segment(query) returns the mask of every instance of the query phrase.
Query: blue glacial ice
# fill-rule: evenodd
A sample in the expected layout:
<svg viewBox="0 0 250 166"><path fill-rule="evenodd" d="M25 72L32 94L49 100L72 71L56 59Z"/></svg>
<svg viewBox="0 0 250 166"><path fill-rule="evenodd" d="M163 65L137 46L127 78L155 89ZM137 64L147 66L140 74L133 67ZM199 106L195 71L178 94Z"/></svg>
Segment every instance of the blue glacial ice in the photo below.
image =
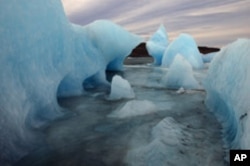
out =
<svg viewBox="0 0 250 166"><path fill-rule="evenodd" d="M105 70L121 70L123 61L133 48L141 42L141 38L108 21L101 20L83 27L70 24L64 14L62 5L60 0L55 0L31 1L25 0L21 2L14 0L0 1L0 21L1 25L0 30L0 87L1 91L0 98L0 131L1 135L0 140L0 165L17 160L33 148L34 135L31 129L44 127L50 121L61 116L64 112L59 106L57 102L57 97L83 94L83 84L107 83L105 79Z"/></svg>
<svg viewBox="0 0 250 166"><path fill-rule="evenodd" d="M204 82L204 85L207 92L206 104L209 109L217 116L218 120L222 123L224 140L226 144L229 149L237 148L246 149L250 149L250 101L249 103L250 95L250 65L249 67L250 58L249 54L250 50L250 39L238 39L237 41L225 47L218 53L213 61L212 61L207 77Z"/></svg>
<svg viewBox="0 0 250 166"><path fill-rule="evenodd" d="M167 73L162 80L162 82L167 88L174 89L178 89L182 87L185 89L197 89L200 87L199 84L195 78L194 79L193 70L191 64L182 56L179 54L175 56L174 60L170 66L170 67Z"/></svg>
<svg viewBox="0 0 250 166"><path fill-rule="evenodd" d="M154 64L157 65L161 65L162 59L164 52L167 47L168 43L169 45L168 36L166 30L164 26L165 25L161 25L158 29L151 37L146 43L146 47L149 54L150 55L154 58Z"/></svg>
<svg viewBox="0 0 250 166"><path fill-rule="evenodd" d="M203 55L202 54L202 59L204 63L210 63L216 55L218 53L216 52L212 52L214 53L210 53Z"/></svg>
<svg viewBox="0 0 250 166"><path fill-rule="evenodd" d="M192 36L188 34L180 34L175 40L170 43L164 53L162 60L162 66L164 66L169 67L173 61L176 55L179 54L183 56L192 66L195 69L199 69L203 68L203 61L201 55L199 51L196 43Z"/></svg>

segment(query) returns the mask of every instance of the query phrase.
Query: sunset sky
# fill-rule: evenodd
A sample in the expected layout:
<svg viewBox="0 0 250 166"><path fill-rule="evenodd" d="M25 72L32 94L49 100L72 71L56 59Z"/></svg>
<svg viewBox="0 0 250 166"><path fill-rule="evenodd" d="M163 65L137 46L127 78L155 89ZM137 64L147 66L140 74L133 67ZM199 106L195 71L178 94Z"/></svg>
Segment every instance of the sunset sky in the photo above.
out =
<svg viewBox="0 0 250 166"><path fill-rule="evenodd" d="M250 38L250 0L169 0L62 0L66 14L71 22L82 25L85 25L97 19L108 19L122 26L126 29L143 37L146 39L158 28L160 24L164 24L167 30L170 40L176 38L179 34L183 32L191 34L197 41L198 45L202 45L220 47L225 45L239 38Z"/></svg>

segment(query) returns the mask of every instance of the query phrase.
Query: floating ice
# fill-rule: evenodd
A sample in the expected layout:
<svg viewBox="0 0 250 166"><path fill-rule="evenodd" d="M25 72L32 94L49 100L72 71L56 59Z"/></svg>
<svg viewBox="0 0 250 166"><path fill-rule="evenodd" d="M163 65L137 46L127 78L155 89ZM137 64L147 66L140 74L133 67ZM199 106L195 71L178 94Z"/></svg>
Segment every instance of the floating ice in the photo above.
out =
<svg viewBox="0 0 250 166"><path fill-rule="evenodd" d="M131 99L135 97L135 94L129 82L121 77L122 76L116 75L112 78L111 86L111 90L110 94L108 98L110 100L115 100L124 99L122 98L127 99Z"/></svg>
<svg viewBox="0 0 250 166"><path fill-rule="evenodd" d="M250 102L249 103L250 96L250 65L249 67L250 58L249 54L250 50L250 39L240 39L235 42L222 49L216 56L212 62L209 70L208 75L204 83L205 88L207 92L206 106L213 112L214 112L218 119L222 123L223 131L223 135L227 144L228 144L231 149L235 148L250 149Z"/></svg>
<svg viewBox="0 0 250 166"><path fill-rule="evenodd" d="M176 55L179 54L183 56L192 66L192 67L196 69L200 69L203 68L203 63L200 52L199 51L196 43L192 36L191 36L187 34L180 34L179 37L169 44L167 48L164 53L162 60L162 66L166 66L169 67L173 61Z"/></svg>
<svg viewBox="0 0 250 166"><path fill-rule="evenodd" d="M154 59L154 64L157 65L161 65L162 58L165 50L169 42L168 41L168 36L165 29L164 25L161 25L158 29L149 40L148 42L147 40L146 46L147 50L149 53Z"/></svg>
<svg viewBox="0 0 250 166"><path fill-rule="evenodd" d="M195 78L194 79L192 67L188 61L184 59L184 57L178 54L175 58L169 69L169 70L166 75L163 79L162 81L166 86L167 87L173 89L178 89L182 87L186 89L195 89L199 88L199 85Z"/></svg>
<svg viewBox="0 0 250 166"><path fill-rule="evenodd" d="M180 87L176 92L177 94L181 94L185 93L185 89L182 87Z"/></svg>
<svg viewBox="0 0 250 166"><path fill-rule="evenodd" d="M37 128L42 127L52 120L62 115L61 110L57 102L57 96L80 95L83 91L83 84L84 80L89 79L89 83L101 83L106 81L104 74L106 69L111 70L121 70L123 61L133 48L141 42L141 38L124 30L123 28L108 21L100 20L84 27L70 24L65 16L60 0L54 0L32 1L24 0L20 3L15 0L0 1L0 22L1 26L0 31L0 87L1 91L0 98L0 165L17 160L33 147L32 142L34 136L29 128Z"/></svg>
<svg viewBox="0 0 250 166"><path fill-rule="evenodd" d="M157 108L153 102L146 100L130 100L132 101L128 101L123 107L116 110L115 111L108 115L108 117L120 118L124 118L136 116L148 114L156 112Z"/></svg>

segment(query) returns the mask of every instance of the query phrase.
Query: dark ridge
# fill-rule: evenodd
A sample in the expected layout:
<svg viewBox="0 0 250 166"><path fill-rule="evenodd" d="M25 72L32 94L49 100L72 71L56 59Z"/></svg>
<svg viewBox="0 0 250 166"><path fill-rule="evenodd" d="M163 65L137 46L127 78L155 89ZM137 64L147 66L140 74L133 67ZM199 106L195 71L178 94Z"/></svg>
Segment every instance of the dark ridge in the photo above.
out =
<svg viewBox="0 0 250 166"><path fill-rule="evenodd" d="M134 48L129 56L132 57L148 57L150 56L146 48L146 43L142 43L140 44L135 48ZM210 47L203 46L199 46L198 48L200 52L200 53L204 54L213 53L211 52L216 52L220 51L220 48Z"/></svg>
<svg viewBox="0 0 250 166"><path fill-rule="evenodd" d="M209 47L203 46L199 46L198 48L200 52L200 53L204 54L213 53L211 52L216 52L220 51L220 48Z"/></svg>
<svg viewBox="0 0 250 166"><path fill-rule="evenodd" d="M150 56L146 48L146 43L141 43L135 48L134 48L129 56L132 57L149 57Z"/></svg>

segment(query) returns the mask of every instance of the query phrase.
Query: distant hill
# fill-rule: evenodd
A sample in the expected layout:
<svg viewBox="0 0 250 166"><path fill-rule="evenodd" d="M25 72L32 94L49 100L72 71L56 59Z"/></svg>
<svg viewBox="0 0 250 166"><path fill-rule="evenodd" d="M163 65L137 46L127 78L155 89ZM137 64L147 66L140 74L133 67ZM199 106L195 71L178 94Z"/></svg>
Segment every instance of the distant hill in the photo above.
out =
<svg viewBox="0 0 250 166"><path fill-rule="evenodd" d="M198 46L198 48L200 52L201 53L206 54L214 52L216 52L220 51L220 48L210 47L202 46Z"/></svg>
<svg viewBox="0 0 250 166"><path fill-rule="evenodd" d="M128 56L133 57L149 57L150 55L149 56L148 52L146 48L146 43L142 43L140 44L135 48L131 51L133 52ZM201 53L204 54L213 53L211 52L216 52L220 51L220 48L210 47L203 46L199 46L198 48Z"/></svg>

